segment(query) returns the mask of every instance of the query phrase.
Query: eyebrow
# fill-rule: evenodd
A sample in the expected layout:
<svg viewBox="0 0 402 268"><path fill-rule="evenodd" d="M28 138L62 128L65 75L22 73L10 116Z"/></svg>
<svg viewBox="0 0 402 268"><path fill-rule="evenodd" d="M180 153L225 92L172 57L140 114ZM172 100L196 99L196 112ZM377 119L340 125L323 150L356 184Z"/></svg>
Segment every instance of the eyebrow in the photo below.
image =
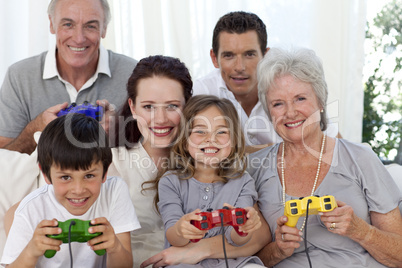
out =
<svg viewBox="0 0 402 268"><path fill-rule="evenodd" d="M198 123L200 124L193 125L192 128L203 127L208 127L206 126L208 125L204 124Z"/></svg>
<svg viewBox="0 0 402 268"><path fill-rule="evenodd" d="M255 53L258 51L255 49L249 49L251 50L244 51L243 54L246 53L251 53L249 52ZM219 54L236 54L232 52L234 51L223 51Z"/></svg>
<svg viewBox="0 0 402 268"><path fill-rule="evenodd" d="M296 95L291 98L293 98L304 97L311 96L307 93L300 93ZM270 103L271 103L279 101L285 101L287 100L279 99L274 99L269 102Z"/></svg>
<svg viewBox="0 0 402 268"><path fill-rule="evenodd" d="M59 21L62 22L73 22L73 20L68 18L63 18Z"/></svg>
<svg viewBox="0 0 402 268"><path fill-rule="evenodd" d="M165 102L163 103L179 103L182 101L178 100L169 100ZM150 100L145 100L143 101L139 102L141 103L158 103L158 102Z"/></svg>
<svg viewBox="0 0 402 268"><path fill-rule="evenodd" d="M255 53L259 52L255 49L253 49L245 51L245 53L251 53L249 52Z"/></svg>
<svg viewBox="0 0 402 268"><path fill-rule="evenodd" d="M192 129L193 128L200 127L207 127L207 125L206 124L198 123L197 125L193 125ZM226 125L218 125L217 128L230 128Z"/></svg>
<svg viewBox="0 0 402 268"><path fill-rule="evenodd" d="M99 21L97 20L92 20L85 23L86 24L93 24L91 23L99 24Z"/></svg>
<svg viewBox="0 0 402 268"><path fill-rule="evenodd" d="M84 23L85 24L98 24L98 25L100 24L98 20L92 20ZM74 20L69 18L63 18L59 21L64 22L74 22Z"/></svg>

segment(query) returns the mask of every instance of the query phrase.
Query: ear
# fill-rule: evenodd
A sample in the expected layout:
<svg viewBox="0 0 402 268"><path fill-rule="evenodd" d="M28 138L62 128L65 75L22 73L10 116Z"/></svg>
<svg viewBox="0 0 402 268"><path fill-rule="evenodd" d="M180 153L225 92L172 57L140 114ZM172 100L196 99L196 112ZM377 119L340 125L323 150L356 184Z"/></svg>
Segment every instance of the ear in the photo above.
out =
<svg viewBox="0 0 402 268"><path fill-rule="evenodd" d="M264 53L264 57L265 55L268 51L269 51L270 47L267 47Z"/></svg>
<svg viewBox="0 0 402 268"><path fill-rule="evenodd" d="M213 51L213 49L211 49L210 52L210 56L212 61L215 68L220 68L217 56Z"/></svg>
<svg viewBox="0 0 402 268"><path fill-rule="evenodd" d="M106 182L107 177L107 173L109 169L110 165L109 163L109 166L108 166L104 176L102 179L102 183Z"/></svg>
<svg viewBox="0 0 402 268"><path fill-rule="evenodd" d="M50 23L50 32L53 34L57 33L56 32L54 28L54 27L51 16L50 15L48 16Z"/></svg>
<svg viewBox="0 0 402 268"><path fill-rule="evenodd" d="M104 38L106 37L107 29L107 27L103 27L105 28L103 29L101 37Z"/></svg>
<svg viewBox="0 0 402 268"><path fill-rule="evenodd" d="M136 119L137 119L137 116L135 110L135 105L131 98L130 99L129 97L128 102L133 118Z"/></svg>
<svg viewBox="0 0 402 268"><path fill-rule="evenodd" d="M105 183L107 178L107 172L106 172L102 180L102 183Z"/></svg>
<svg viewBox="0 0 402 268"><path fill-rule="evenodd" d="M46 183L50 185L51 184L52 184L51 180L42 172L42 169L40 164L38 164L39 168L42 173Z"/></svg>

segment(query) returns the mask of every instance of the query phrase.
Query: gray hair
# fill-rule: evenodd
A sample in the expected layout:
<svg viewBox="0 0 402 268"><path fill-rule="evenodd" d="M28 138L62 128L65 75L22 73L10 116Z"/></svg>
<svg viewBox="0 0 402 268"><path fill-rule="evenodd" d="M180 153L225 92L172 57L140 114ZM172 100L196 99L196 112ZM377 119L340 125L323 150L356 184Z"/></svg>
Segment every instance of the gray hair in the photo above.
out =
<svg viewBox="0 0 402 268"><path fill-rule="evenodd" d="M103 8L104 14L104 24L105 30L111 19L111 13L109 5L107 0L99 0ZM51 0L51 2L49 4L47 13L52 19L53 20L56 4L60 1L58 0Z"/></svg>
<svg viewBox="0 0 402 268"><path fill-rule="evenodd" d="M323 110L321 114L320 126L322 131L327 130L327 125L326 104L328 96L328 89L321 60L312 49L301 48L289 51L278 48L271 48L259 63L257 68L258 86L258 96L261 103L270 120L272 120L268 107L266 99L266 94L271 88L275 86L275 79L285 75L290 75L300 81L308 83L312 86L319 103Z"/></svg>

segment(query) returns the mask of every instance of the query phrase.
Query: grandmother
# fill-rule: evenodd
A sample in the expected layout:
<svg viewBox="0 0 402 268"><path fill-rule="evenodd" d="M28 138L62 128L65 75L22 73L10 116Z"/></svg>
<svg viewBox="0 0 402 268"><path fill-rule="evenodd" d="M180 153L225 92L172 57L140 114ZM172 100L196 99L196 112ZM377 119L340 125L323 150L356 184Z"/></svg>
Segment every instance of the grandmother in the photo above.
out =
<svg viewBox="0 0 402 268"><path fill-rule="evenodd" d="M308 49L298 49L293 51L271 48L258 66L258 80L259 99L283 142L263 149L250 155L248 171L256 181L256 187L259 194L259 207L271 230L266 236L272 236L272 241L257 254L266 266L285 267L308 267L309 263L316 267L402 267L402 220L398 205L402 201L399 190L379 159L368 147L341 139L331 138L326 135L326 104L328 92L321 61L313 51ZM285 225L288 219L284 214L285 201L313 195L331 195L335 197L338 207L331 211L308 216L307 222L302 216L295 227Z"/></svg>

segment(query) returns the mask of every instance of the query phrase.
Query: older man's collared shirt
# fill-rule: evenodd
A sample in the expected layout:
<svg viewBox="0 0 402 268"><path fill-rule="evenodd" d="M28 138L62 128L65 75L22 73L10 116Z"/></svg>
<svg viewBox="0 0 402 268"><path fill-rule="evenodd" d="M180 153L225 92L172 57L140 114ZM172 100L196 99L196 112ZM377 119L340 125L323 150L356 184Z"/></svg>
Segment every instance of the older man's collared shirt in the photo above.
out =
<svg viewBox="0 0 402 268"><path fill-rule="evenodd" d="M70 97L70 102L75 102L77 98L79 91L84 90L92 86L98 77L99 73L103 73L111 77L111 72L109 66L109 56L107 51L101 44L99 48L100 53L97 69L93 76L78 90L71 84L67 81L62 78L59 73L57 68L56 57L56 46L49 50L46 56L43 75L43 79L49 79L57 76L59 80L63 82Z"/></svg>

